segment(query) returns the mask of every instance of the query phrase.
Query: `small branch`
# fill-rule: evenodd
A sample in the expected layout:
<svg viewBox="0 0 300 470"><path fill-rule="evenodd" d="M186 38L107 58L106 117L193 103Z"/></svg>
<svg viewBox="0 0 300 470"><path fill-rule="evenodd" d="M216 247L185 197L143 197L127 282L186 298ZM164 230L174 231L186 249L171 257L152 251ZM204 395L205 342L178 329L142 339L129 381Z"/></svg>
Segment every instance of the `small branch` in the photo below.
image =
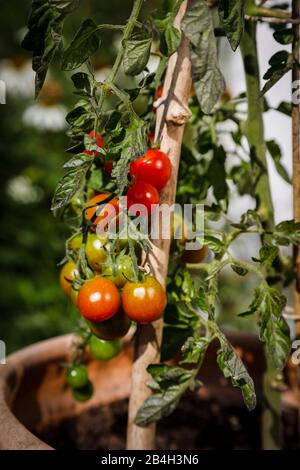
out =
<svg viewBox="0 0 300 470"><path fill-rule="evenodd" d="M187 106L191 88L191 68L189 42L184 36L182 42L177 52L170 57L163 89L163 96L157 111L156 136L160 142L160 148L169 155L172 165L172 175L170 181L161 193L161 203L172 205L175 201L177 180L184 126L189 114ZM159 362L163 327L163 320L159 320L152 325L140 325L136 334L135 353L132 375L132 392L130 397L127 439L127 450L150 450L155 448L155 424L151 425L145 428L138 427L134 422L137 412L146 399L150 396L151 392L147 385L150 376L146 370L149 364ZM170 245L170 240L160 238L152 247L149 258L158 280L165 286L168 269ZM178 28L187 7L188 0L184 0L174 23Z"/></svg>
<svg viewBox="0 0 300 470"><path fill-rule="evenodd" d="M271 24L296 24L296 25L300 24L300 18L290 18L292 17L286 18L281 18L265 17L255 16L245 15L245 19L250 21L266 23Z"/></svg>

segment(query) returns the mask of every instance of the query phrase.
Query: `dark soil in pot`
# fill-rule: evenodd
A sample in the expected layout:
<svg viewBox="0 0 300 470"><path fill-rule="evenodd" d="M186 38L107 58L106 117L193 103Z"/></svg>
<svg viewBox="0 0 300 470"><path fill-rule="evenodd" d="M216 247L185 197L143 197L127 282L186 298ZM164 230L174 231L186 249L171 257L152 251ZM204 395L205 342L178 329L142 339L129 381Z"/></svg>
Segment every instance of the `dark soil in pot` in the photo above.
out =
<svg viewBox="0 0 300 470"><path fill-rule="evenodd" d="M182 401L178 408L170 417L166 418L158 425L157 436L157 449L167 450L230 449L260 449L260 409L258 408L250 414L246 409L233 406L224 410L216 400L201 400L196 394L188 394ZM65 420L58 425L47 428L40 432L39 437L55 448L63 449L117 450L125 448L125 441L128 400L123 400L106 406L92 409L76 417Z"/></svg>

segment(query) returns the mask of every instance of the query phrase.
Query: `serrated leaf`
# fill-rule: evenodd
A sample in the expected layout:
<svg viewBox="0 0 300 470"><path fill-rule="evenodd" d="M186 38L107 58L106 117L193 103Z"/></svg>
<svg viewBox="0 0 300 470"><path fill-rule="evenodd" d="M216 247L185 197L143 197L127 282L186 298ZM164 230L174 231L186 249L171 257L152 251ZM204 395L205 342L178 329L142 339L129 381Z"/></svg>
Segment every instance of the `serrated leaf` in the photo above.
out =
<svg viewBox="0 0 300 470"><path fill-rule="evenodd" d="M267 267L271 267L273 262L278 255L279 251L278 247L270 244L265 244L260 248L259 252L260 258L260 262L263 266Z"/></svg>
<svg viewBox="0 0 300 470"><path fill-rule="evenodd" d="M66 120L71 127L82 128L84 128L92 119L91 113L90 113L89 109L85 106L78 105L71 111L70 111L66 117Z"/></svg>
<svg viewBox="0 0 300 470"><path fill-rule="evenodd" d="M60 181L54 195L51 208L54 211L62 208L68 204L72 198L82 186L84 182L86 174L91 165L92 159L88 158L85 153L85 161L82 157L79 164L79 156L75 156L71 161L70 166L65 174Z"/></svg>
<svg viewBox="0 0 300 470"><path fill-rule="evenodd" d="M228 187L226 179L226 172L225 168L226 154L223 147L220 146L214 149L213 157L206 172L206 176L213 188L213 192L215 197L218 201L223 200L227 198L228 191Z"/></svg>
<svg viewBox="0 0 300 470"><path fill-rule="evenodd" d="M49 66L53 59L57 50L62 47L62 30L64 21L66 16L74 11L79 5L79 0L71 0L62 2L57 0L32 0L32 7L28 23L28 31L22 43L22 47L33 53L32 67L36 74L35 84L36 96L37 97L44 84Z"/></svg>
<svg viewBox="0 0 300 470"><path fill-rule="evenodd" d="M136 116L130 116L128 126L125 130L125 134L122 138L122 140L115 145L115 148L111 146L108 150L108 153L111 149L113 154L116 150L121 151L121 155L119 159L115 164L112 171L112 176L116 181L118 189L120 195L122 195L126 186L128 183L128 177L130 162L135 160L139 156L143 155L146 149L146 129L145 122Z"/></svg>
<svg viewBox="0 0 300 470"><path fill-rule="evenodd" d="M175 410L182 395L189 387L192 376L192 372L176 366L171 366L163 364L149 366L147 370L151 375L156 385L155 387L151 386L152 389L157 390L154 394L147 399L139 410L135 418L135 423L139 426L144 427L161 419L169 415Z"/></svg>
<svg viewBox="0 0 300 470"><path fill-rule="evenodd" d="M268 80L264 86L260 94L261 97L269 91L285 74L292 70L294 62L293 55L288 53L287 51L279 51L270 59L269 63L271 66L268 70L264 76L264 80Z"/></svg>
<svg viewBox="0 0 300 470"><path fill-rule="evenodd" d="M164 35L168 51L168 55L170 56L171 55L177 50L180 45L181 41L181 31L176 28L171 24L169 24L166 29L164 33Z"/></svg>
<svg viewBox="0 0 300 470"><path fill-rule="evenodd" d="M242 361L224 335L219 330L218 334L218 338L220 342L221 348L218 352L217 359L218 364L223 373L226 378L230 378L233 386L241 389L244 401L247 407L250 411L254 409L256 405L256 398L254 384L252 379L248 373Z"/></svg>
<svg viewBox="0 0 300 470"><path fill-rule="evenodd" d="M249 308L248 313L257 314L259 315L259 319L260 337L262 341L266 343L267 350L270 357L276 367L281 370L285 365L290 352L291 345L289 328L282 314L284 308L286 304L286 297L280 293L276 288L269 287L264 284L255 290L254 298Z"/></svg>
<svg viewBox="0 0 300 470"><path fill-rule="evenodd" d="M273 237L275 242L279 245L287 246L288 244L300 245L300 223L296 223L293 219L289 221L284 221L277 224L273 232Z"/></svg>
<svg viewBox="0 0 300 470"><path fill-rule="evenodd" d="M230 44L232 49L235 51L239 44L244 31L244 0L219 0L219 15L221 22L221 24L225 32Z"/></svg>
<svg viewBox="0 0 300 470"><path fill-rule="evenodd" d="M183 345L181 349L182 355L182 359L179 364L197 364L202 363L203 360L208 347L210 343L210 338L202 337L204 338L199 338L189 337Z"/></svg>
<svg viewBox="0 0 300 470"><path fill-rule="evenodd" d="M282 156L280 147L276 141L275 140L271 140L266 142L267 148L274 162L276 169L279 174L286 182L291 183L291 179L285 167L282 165L281 160Z"/></svg>
<svg viewBox="0 0 300 470"><path fill-rule="evenodd" d="M193 81L197 97L201 108L204 113L209 114L213 109L224 91L224 80L218 65L216 39L214 33L214 27L212 13L205 0L191 0L188 8L181 24L182 30L191 42L191 57L193 69Z"/></svg>
<svg viewBox="0 0 300 470"><path fill-rule="evenodd" d="M151 48L152 41L152 37L144 38L140 38L136 37L126 41L123 61L124 69L126 75L134 76L140 74L145 68L149 60Z"/></svg>
<svg viewBox="0 0 300 470"><path fill-rule="evenodd" d="M70 71L81 66L82 64L98 50L100 44L100 40L99 31L97 24L91 19L87 19L82 23L80 27L68 48L63 51L62 62L62 66L63 70Z"/></svg>

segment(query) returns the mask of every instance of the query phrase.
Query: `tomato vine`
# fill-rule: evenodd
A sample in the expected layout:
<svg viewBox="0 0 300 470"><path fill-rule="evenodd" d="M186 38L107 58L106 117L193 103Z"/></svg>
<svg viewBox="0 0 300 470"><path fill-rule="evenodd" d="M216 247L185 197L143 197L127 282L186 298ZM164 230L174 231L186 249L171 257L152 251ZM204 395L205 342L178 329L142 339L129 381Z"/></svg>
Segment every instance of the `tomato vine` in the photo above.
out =
<svg viewBox="0 0 300 470"><path fill-rule="evenodd" d="M247 312L237 312L242 317L256 315L259 333L276 370L282 370L290 353L290 332L283 315L286 299L281 290L293 280L293 259L282 255L281 246L300 245L300 224L290 220L274 224L266 158L267 151L273 159L278 172L288 183L291 179L282 164L280 148L275 141L264 142L263 113L272 108L264 95L296 64L295 52L279 51L270 60L270 67L263 77L267 81L261 91L256 48L256 18L291 19L288 11L257 6L253 0L190 1L179 31L173 23L183 1L162 1L162 8L144 20L140 19L143 0L135 0L128 22L124 25L97 24L91 19L85 19L67 47L63 43L63 25L65 18L80 5L78 0L33 0L28 32L22 45L33 53L33 67L36 72L36 95L40 92L55 53L60 55L62 70L73 73L71 77L79 101L66 117L69 127L70 146L66 151L73 155L64 166L66 172L59 183L53 199L52 209L56 215L63 215L72 228L72 234L66 245L66 260L77 263L78 274L69 281L82 299L84 286L93 283L100 271L110 270L106 282L112 285L117 276L116 267L122 256L131 261L127 286L137 283L141 289L146 267L141 263L140 249L146 253L151 249L149 237L140 233L129 213L128 224L137 237L128 237L125 244L119 245L122 238L106 239L96 255L105 258L96 269L87 251L89 240L93 237L99 209L124 195L139 183L139 174L132 166L150 147L159 148L159 142L151 143L155 120L154 106L160 106L162 98L157 91L162 85L168 59L180 46L183 35L189 40L194 89L189 104L192 115L187 125L182 150L177 192L177 203L204 203L205 233L197 241L206 248L205 257L195 265L186 261L184 243L173 240L167 287L168 295L162 349L162 363L149 365L148 371L152 379L149 385L153 392L138 412L135 422L140 426L147 426L174 411L182 394L188 389L195 390L202 385L197 378L209 344L216 339L219 343L217 362L225 377L229 378L234 386L240 388L247 407L253 409L256 403L254 384L242 361L219 327L217 319L219 275L227 265L239 276L244 277L251 271L260 281ZM241 45L248 92L233 99L226 94L224 80L218 61L218 37L226 35L234 52ZM103 82L96 81L92 57L99 52L102 29L121 31L122 35L120 48L108 79ZM247 262L232 256L232 242L246 234L257 234L263 243L256 257ZM227 211L233 187L241 195L247 194L256 199L256 210L247 210L239 222L230 220ZM278 44L292 44L294 37L292 29L281 23L273 33ZM160 59L156 72L150 73L146 66L152 53ZM122 87L118 78L122 71L131 78L132 88ZM220 135L222 126L231 142L231 151L223 144ZM276 111L290 115L291 103L282 103ZM113 312L108 307L107 322L118 310L121 301L117 299ZM180 354L180 360L175 366L164 363ZM156 312L151 321L159 317L162 312ZM73 241L79 236L78 248ZM170 174L161 185L167 185ZM114 216L120 222L121 214ZM249 145L245 146L245 136Z"/></svg>

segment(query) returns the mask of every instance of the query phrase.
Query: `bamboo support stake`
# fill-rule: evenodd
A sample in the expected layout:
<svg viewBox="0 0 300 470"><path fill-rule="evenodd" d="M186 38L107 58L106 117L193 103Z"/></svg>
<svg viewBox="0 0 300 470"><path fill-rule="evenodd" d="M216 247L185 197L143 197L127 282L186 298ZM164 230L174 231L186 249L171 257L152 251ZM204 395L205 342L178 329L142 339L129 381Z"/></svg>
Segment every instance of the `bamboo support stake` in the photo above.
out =
<svg viewBox="0 0 300 470"><path fill-rule="evenodd" d="M188 103L192 82L189 41L184 35L181 44L177 52L170 56L163 88L163 94L157 105L156 139L159 140L161 150L167 153L172 163L172 176L168 184L161 193L161 203L171 205L175 203L176 189L182 142L185 125L191 114L188 108ZM132 389L129 406L127 437L127 450L148 450L155 449L155 424L144 428L135 425L134 420L139 409L152 392L147 386L149 375L146 370L149 364L159 362L163 325L163 320L159 320L152 325L140 325L137 330L135 342L135 358L132 371ZM170 240L161 239L153 242L152 249L149 257L157 278L165 286L168 269L170 245ZM188 0L183 1L174 23L178 29L187 8Z"/></svg>

